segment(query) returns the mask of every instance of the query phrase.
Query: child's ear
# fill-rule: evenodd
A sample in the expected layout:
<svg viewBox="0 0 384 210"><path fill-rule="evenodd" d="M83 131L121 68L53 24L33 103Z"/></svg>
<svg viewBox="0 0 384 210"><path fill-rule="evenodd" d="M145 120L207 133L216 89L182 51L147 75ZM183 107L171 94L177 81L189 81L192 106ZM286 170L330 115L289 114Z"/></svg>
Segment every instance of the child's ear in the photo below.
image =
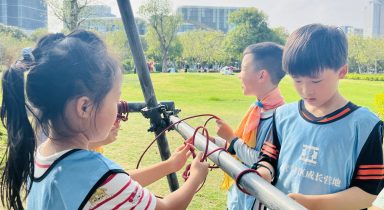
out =
<svg viewBox="0 0 384 210"><path fill-rule="evenodd" d="M339 73L339 79L341 79L345 78L346 74L347 76L348 70L348 65L346 64L340 68Z"/></svg>
<svg viewBox="0 0 384 210"><path fill-rule="evenodd" d="M265 80L269 79L269 74L267 70L263 69L259 71L259 78L261 81L265 81Z"/></svg>
<svg viewBox="0 0 384 210"><path fill-rule="evenodd" d="M84 96L80 97L76 100L76 111L77 115L81 118L87 118L91 116L91 101L88 97Z"/></svg>

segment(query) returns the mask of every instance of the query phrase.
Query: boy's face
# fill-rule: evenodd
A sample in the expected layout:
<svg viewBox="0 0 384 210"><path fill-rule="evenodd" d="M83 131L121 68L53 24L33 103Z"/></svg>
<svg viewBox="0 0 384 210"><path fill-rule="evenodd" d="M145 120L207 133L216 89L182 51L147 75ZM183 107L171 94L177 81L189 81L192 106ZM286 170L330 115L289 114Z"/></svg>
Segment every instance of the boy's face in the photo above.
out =
<svg viewBox="0 0 384 210"><path fill-rule="evenodd" d="M315 107L322 107L328 104L332 101L333 96L338 92L338 85L339 79L344 78L347 72L347 67L346 65L335 71L330 69L326 69L319 74L318 76L314 77L292 76L294 83L295 88L298 93L304 101L306 105L309 105Z"/></svg>
<svg viewBox="0 0 384 210"><path fill-rule="evenodd" d="M259 80L262 72L261 71L257 71L254 67L255 66L254 62L253 55L249 54L247 54L242 58L241 71L239 75L238 75L242 83L243 95L248 95L257 96L260 88Z"/></svg>

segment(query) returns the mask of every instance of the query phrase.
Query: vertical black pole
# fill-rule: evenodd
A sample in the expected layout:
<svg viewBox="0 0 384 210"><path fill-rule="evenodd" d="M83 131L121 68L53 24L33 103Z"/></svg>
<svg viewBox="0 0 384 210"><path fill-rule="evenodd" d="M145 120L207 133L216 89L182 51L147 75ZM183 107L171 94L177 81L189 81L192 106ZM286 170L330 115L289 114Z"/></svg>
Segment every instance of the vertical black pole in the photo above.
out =
<svg viewBox="0 0 384 210"><path fill-rule="evenodd" d="M136 25L133 14L132 8L129 0L117 0L119 8L130 47L134 60L141 86L144 96L146 104L149 109L152 108L157 107L158 103L155 94L150 76L146 61L144 55ZM157 143L160 153L162 160L166 160L170 157L170 153L167 138L166 140L165 133L158 138ZM177 190L179 186L176 174L174 173L167 176L169 186L171 191ZM151 125L160 125L161 119L160 113L157 113L151 116L150 121ZM156 129L154 134L158 135L162 130Z"/></svg>

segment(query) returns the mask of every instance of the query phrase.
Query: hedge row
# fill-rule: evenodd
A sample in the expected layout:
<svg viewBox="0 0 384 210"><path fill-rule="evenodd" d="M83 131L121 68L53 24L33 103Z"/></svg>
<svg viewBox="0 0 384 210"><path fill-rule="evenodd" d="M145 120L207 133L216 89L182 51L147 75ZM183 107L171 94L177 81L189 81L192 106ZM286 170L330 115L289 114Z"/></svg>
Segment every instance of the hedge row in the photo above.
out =
<svg viewBox="0 0 384 210"><path fill-rule="evenodd" d="M349 79L357 80L361 80L378 81L384 81L384 74L363 74L349 73L351 74L347 74L346 78Z"/></svg>

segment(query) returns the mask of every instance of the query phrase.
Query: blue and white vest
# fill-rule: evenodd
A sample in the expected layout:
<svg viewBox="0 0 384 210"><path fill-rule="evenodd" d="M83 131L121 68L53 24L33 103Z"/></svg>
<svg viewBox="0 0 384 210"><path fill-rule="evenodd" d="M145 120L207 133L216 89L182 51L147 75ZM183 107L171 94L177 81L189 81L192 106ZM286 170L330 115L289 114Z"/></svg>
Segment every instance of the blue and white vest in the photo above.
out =
<svg viewBox="0 0 384 210"><path fill-rule="evenodd" d="M113 173L125 173L121 167L99 153L85 150L80 150L76 149L68 152L63 155L53 163L47 171L41 177L33 179L32 187L27 200L27 206L29 210L69 210L82 209L97 188L103 183L106 178Z"/></svg>
<svg viewBox="0 0 384 210"><path fill-rule="evenodd" d="M339 119L330 121L329 123L316 123L310 122L300 115L299 104L296 102L277 108L275 115L275 121L277 136L280 142L281 148L277 166L278 170L276 187L285 193L300 193L308 195L315 194L328 194L338 192L349 188L353 177L357 160L362 149L375 125L379 122L379 118L367 109L360 107Z"/></svg>

